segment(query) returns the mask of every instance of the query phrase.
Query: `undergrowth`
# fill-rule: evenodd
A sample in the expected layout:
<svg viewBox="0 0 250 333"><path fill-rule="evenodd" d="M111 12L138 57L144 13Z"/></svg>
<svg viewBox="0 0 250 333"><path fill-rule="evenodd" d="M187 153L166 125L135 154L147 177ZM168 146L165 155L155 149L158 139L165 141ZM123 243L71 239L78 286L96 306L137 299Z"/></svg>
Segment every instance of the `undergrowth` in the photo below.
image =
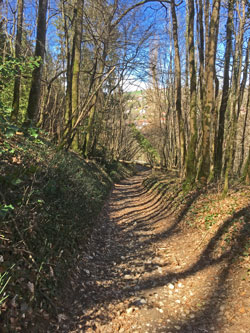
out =
<svg viewBox="0 0 250 333"><path fill-rule="evenodd" d="M26 136L17 127L9 126L5 121L4 128L0 137L0 233L0 308L1 314L0 325L4 331L29 331L37 316L47 319L49 313L57 314L57 291L70 270L80 248L84 247L84 243L92 228L94 219L100 211L112 185L113 181L118 181L123 177L132 174L133 170L123 166L119 163L111 163L101 166L93 161L85 161L74 153L58 151L47 141L39 135L36 129L30 129Z"/></svg>

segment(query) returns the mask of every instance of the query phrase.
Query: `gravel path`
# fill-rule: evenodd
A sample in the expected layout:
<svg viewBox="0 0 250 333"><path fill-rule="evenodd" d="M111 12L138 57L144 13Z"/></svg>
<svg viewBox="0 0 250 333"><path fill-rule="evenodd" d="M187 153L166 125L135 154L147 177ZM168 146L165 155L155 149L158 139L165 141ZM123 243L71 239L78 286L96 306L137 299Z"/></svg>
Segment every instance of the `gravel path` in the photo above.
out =
<svg viewBox="0 0 250 333"><path fill-rule="evenodd" d="M233 268L226 257L212 257L213 239L202 243L200 231L182 227L181 220L168 212L167 203L163 203L155 194L149 194L141 184L142 180L147 176L147 171L139 174L115 186L91 237L87 250L79 259L70 286L64 291L65 305L58 316L59 324L50 331L66 332L139 333L168 332L210 332L227 333L250 332L250 293L245 282L232 280Z"/></svg>

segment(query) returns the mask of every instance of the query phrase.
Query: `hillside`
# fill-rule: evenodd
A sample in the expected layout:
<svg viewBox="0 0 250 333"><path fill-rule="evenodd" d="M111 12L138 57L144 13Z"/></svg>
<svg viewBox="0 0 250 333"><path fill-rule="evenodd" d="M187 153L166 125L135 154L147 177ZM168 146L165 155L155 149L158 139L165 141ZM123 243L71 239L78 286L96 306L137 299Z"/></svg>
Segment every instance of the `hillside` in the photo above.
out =
<svg viewBox="0 0 250 333"><path fill-rule="evenodd" d="M1 150L0 175L0 217L1 221L0 234L0 274L1 326L6 328L0 332L25 331L30 332L28 328L31 323L57 314L57 291L67 279L70 272L73 268L79 251L84 248L93 226L93 219L98 215L114 181L118 181L123 177L133 174L133 167L124 167L119 163L115 163L100 165L93 161L85 161L76 153L59 151L46 137L34 129L25 134L12 125L5 123L5 134L1 134L0 141Z"/></svg>

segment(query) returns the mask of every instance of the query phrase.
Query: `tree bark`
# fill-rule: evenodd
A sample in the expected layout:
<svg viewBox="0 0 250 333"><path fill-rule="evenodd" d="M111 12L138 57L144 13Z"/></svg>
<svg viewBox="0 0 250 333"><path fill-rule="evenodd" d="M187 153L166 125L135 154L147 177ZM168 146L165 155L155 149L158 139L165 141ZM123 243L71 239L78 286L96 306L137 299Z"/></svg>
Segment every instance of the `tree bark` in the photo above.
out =
<svg viewBox="0 0 250 333"><path fill-rule="evenodd" d="M65 104L64 125L64 130L63 128L64 136L69 136L67 135L71 132L72 126L72 72L71 57L69 35L69 27L67 23L67 19L66 12L65 3L63 0L62 7L62 15L64 23L63 26L65 42L66 64L66 87Z"/></svg>
<svg viewBox="0 0 250 333"><path fill-rule="evenodd" d="M215 66L215 57L217 41L218 33L219 18L220 6L220 0L213 0L213 4L209 27L209 34L206 46L206 61L205 78L206 92L205 97L204 108L202 111L202 124L203 134L202 141L201 164L199 170L198 179L202 180L203 182L207 182L210 175L210 133L211 117L214 113L215 101L214 78Z"/></svg>
<svg viewBox="0 0 250 333"><path fill-rule="evenodd" d="M243 41L245 22L246 17L245 8L245 4L246 3L242 2L242 11L240 10L239 1L237 4L237 8L239 20L239 28L238 32L236 36L236 43L233 63L232 82L232 86L230 98L230 106L229 123L228 138L226 150L225 155L225 169L224 190L224 194L228 193L229 183L229 175L233 172L235 152L236 139L237 129L237 108L240 96L240 82L242 66L242 55Z"/></svg>
<svg viewBox="0 0 250 333"><path fill-rule="evenodd" d="M222 95L219 113L218 128L217 138L215 148L214 162L215 166L215 175L218 179L220 177L222 169L223 147L224 138L225 116L226 111L229 97L230 87L230 79L229 75L230 67L230 61L232 50L232 44L233 22L233 18L234 0L230 0L228 4L228 15L226 27L226 44L225 55L224 59L225 59L224 71L223 84Z"/></svg>
<svg viewBox="0 0 250 333"><path fill-rule="evenodd" d="M203 110L204 104L204 60L205 62L204 55L204 33L203 14L203 0L199 0L198 12L197 19L197 32L199 37L198 38L199 61L199 75L200 91L200 95L201 107Z"/></svg>
<svg viewBox="0 0 250 333"><path fill-rule="evenodd" d="M18 10L17 25L17 29L15 47L15 56L16 58L20 57L22 52L21 49L22 40L23 24L23 18L24 0L18 0ZM15 78L14 85L13 100L11 118L12 120L16 121L18 117L19 111L20 94L21 78L21 72L18 66L17 65L16 71L17 69L17 74Z"/></svg>
<svg viewBox="0 0 250 333"><path fill-rule="evenodd" d="M239 117L240 111L243 100L245 90L247 79L248 69L249 65L249 61L250 45L250 37L248 40L247 50L246 48L245 63L243 72L243 76L242 81L240 87L240 94L238 103L238 107L237 120Z"/></svg>
<svg viewBox="0 0 250 333"><path fill-rule="evenodd" d="M194 34L194 18L195 14L194 7L194 0L188 0L188 12L189 16L188 29L188 47L189 61L190 83L190 134L191 138L188 147L186 165L186 178L188 182L192 183L195 181L196 171L196 155L197 133L197 127L196 110L197 106L196 95L196 74L195 57Z"/></svg>
<svg viewBox="0 0 250 333"><path fill-rule="evenodd" d="M244 161L245 149L245 140L246 134L247 122L249 113L250 101L250 85L249 83L248 90L248 94L247 98L246 111L244 119L242 135L241 142L241 152L239 165L238 172L240 175L242 167ZM249 74L249 78L250 80L250 76Z"/></svg>
<svg viewBox="0 0 250 333"><path fill-rule="evenodd" d="M248 156L244 167L243 178L244 182L245 180L246 185L250 185L250 147L248 151Z"/></svg>
<svg viewBox="0 0 250 333"><path fill-rule="evenodd" d="M45 53L46 31L46 19L48 3L48 0L39 0L38 15L37 31L36 44L35 53L35 57L39 57L41 62L39 66L33 70L32 76L31 87L30 91L27 112L27 120L26 125L30 125L32 121L34 121L35 117L38 113L39 104L40 98L40 92L42 72L43 62Z"/></svg>
<svg viewBox="0 0 250 333"><path fill-rule="evenodd" d="M171 0L172 27L173 31L174 46L175 54L175 61L174 59L175 67L175 105L177 114L178 124L179 137L180 151L180 166L181 174L183 174L184 165L185 161L185 144L184 123L182 113L182 100L181 77L181 72L180 55L179 51L178 32L178 26L175 8L175 0Z"/></svg>
<svg viewBox="0 0 250 333"><path fill-rule="evenodd" d="M71 101L72 110L71 114L72 114L73 125L74 127L74 122L77 118L79 101L79 77L81 61L81 50L82 32L83 10L83 0L76 0L76 13L74 34L72 52L72 95L71 93L72 103ZM72 144L72 148L75 150L79 150L78 141L78 137L77 133L74 137Z"/></svg>

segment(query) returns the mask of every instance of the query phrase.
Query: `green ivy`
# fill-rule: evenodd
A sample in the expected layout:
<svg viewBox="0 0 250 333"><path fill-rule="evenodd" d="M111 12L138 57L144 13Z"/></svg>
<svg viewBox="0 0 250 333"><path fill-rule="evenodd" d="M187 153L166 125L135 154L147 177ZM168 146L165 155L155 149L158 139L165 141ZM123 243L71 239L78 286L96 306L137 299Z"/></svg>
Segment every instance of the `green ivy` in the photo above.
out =
<svg viewBox="0 0 250 333"><path fill-rule="evenodd" d="M17 57L8 56L4 58L0 55L0 87L6 85L8 81L17 75L19 71L20 71L25 74L31 73L34 69L35 68L40 66L41 62L41 58L39 57L32 57L24 58L26 57L21 57L15 58Z"/></svg>
<svg viewBox="0 0 250 333"><path fill-rule="evenodd" d="M14 208L11 204L9 205L0 205L0 217L3 218L4 218L15 209Z"/></svg>
<svg viewBox="0 0 250 333"><path fill-rule="evenodd" d="M23 77L31 79L31 73L35 68L40 66L41 62L41 57L20 57L16 58L9 55L5 57L0 56L0 113L6 116L10 116L12 109L12 103L14 84L14 78L21 73ZM22 104L26 101L22 101L22 97L20 101Z"/></svg>

